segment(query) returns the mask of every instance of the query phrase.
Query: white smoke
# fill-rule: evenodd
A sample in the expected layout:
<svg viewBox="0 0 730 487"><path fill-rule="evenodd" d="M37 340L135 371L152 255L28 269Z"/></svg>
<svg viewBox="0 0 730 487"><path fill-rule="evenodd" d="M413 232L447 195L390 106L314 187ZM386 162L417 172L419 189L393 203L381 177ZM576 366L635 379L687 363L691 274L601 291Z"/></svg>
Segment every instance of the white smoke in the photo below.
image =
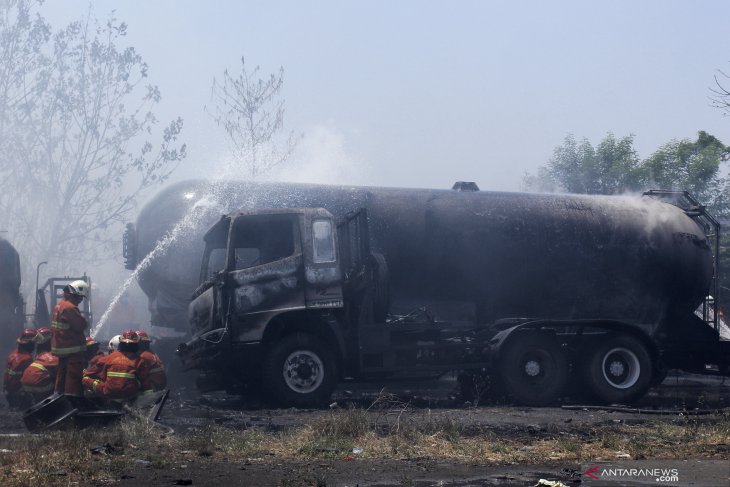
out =
<svg viewBox="0 0 730 487"><path fill-rule="evenodd" d="M272 180L286 182L357 185L367 183L370 167L347 151L346 137L343 133L329 126L322 124L318 124L306 130L290 160L277 167L269 174L263 177Z"/></svg>

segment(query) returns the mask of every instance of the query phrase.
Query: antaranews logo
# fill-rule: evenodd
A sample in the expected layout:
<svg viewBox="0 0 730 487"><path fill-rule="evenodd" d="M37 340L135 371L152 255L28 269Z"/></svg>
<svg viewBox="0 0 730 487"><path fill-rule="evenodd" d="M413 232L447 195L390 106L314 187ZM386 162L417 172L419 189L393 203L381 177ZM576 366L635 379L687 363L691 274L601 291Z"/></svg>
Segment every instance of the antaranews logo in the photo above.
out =
<svg viewBox="0 0 730 487"><path fill-rule="evenodd" d="M586 480L591 479L597 481L614 482L618 483L622 481L634 480L637 481L663 483L678 483L680 480L678 468L626 468L618 466L610 465L603 466L599 465L593 465L583 471Z"/></svg>
<svg viewBox="0 0 730 487"><path fill-rule="evenodd" d="M593 479L598 480L601 478L596 475L600 474L599 469L601 468L598 466L593 466L584 471L583 474Z"/></svg>

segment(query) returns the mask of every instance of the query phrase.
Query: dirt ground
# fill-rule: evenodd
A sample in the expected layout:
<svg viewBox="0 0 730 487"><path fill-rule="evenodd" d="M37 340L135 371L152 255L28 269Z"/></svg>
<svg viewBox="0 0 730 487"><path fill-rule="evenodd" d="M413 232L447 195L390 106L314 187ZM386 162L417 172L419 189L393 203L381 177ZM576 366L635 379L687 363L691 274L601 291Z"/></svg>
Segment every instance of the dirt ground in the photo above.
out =
<svg viewBox="0 0 730 487"><path fill-rule="evenodd" d="M242 486L452 486L533 486L541 479L561 481L567 485L577 485L581 483L580 463L504 464L454 462L436 458L361 458L357 455L339 451L339 458L302 461L280 461L274 456L247 459L239 462L220 462L192 459L163 470L139 467L120 483L124 486L180 485L191 481L191 485ZM458 402L455 381L446 379L436 383L394 384L384 388L409 406L402 413L397 407L370 413L372 423L385 422L391 424L399 414L402 421L426 422L434 415L445 415L465 429L489 430L500 437L546 437L561 433L579 437L596 427L621 424L650 425L674 420L677 416L584 409L573 410L558 407L538 408L513 407L497 404L475 407ZM166 407L163 422L181 432L194 426L213 422L235 428L257 427L276 431L304 424L316 424L317 419L328 414L327 410L259 409L255 403L238 405L235 400L224 396L204 396L202 403L175 399ZM670 375L661 386L653 389L641 403L631 406L646 409L721 409L730 406L730 381L712 377ZM380 386L350 384L339 388L333 399L332 409L342 408L349 404L368 406L383 392ZM705 485L719 485L710 477ZM712 415L702 419L712 421Z"/></svg>
<svg viewBox="0 0 730 487"><path fill-rule="evenodd" d="M577 449L603 431L619 427L641 428L645 431L676 423L694 410L721 410L730 406L730 380L710 377L670 375L661 386L653 389L641 403L631 407L642 408L643 412L623 412L589 408L566 409L561 407L531 408L510 406L496 401L476 406L462 403L457 399L455 381L447 379L432 383L396 384L384 388L365 385L346 384L337 391L329 408L319 410L267 409L253 401L222 395L195 397L185 389L176 391L166 405L160 421L175 430L177 437L194 437L208 425L218 425L231 432L254 430L274 433L310 425L315 428L335 412L353 407L365 409L368 424L393 430L394 426L433 423L436 417L441 424L456 428L466 438L473 432L493 440L529 445L556 439ZM531 452L532 446L520 447L514 456L501 455L497 461L454 457L436 454L419 455L367 451L348 444L346 448L325 446L313 454L303 457L279 457L275 450L241 455L201 455L183 451L170 453L170 460L151 462L143 458L128 463L115 479L87 485L154 486L189 485L225 487L230 486L324 487L341 486L531 486L544 479L578 486L581 482L581 460L553 459ZM686 457L730 462L730 445L716 443ZM5 435L25 432L20 415L3 409L0 415L0 429ZM728 485L728 479L714 475L690 485ZM394 393L388 408L368 408L385 393ZM717 414L696 415L697 424L710 424L719 420ZM631 460L649 462L653 459L637 449ZM48 484L68 485L62 477Z"/></svg>

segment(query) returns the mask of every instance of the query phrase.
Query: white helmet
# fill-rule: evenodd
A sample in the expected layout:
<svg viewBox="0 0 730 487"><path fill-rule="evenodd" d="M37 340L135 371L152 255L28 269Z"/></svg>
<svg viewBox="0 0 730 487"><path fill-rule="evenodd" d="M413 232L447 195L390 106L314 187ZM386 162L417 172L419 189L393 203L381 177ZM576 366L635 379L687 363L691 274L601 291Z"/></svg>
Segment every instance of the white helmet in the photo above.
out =
<svg viewBox="0 0 730 487"><path fill-rule="evenodd" d="M108 348L108 352L111 353L117 350L119 346L121 335L116 335L109 341Z"/></svg>
<svg viewBox="0 0 730 487"><path fill-rule="evenodd" d="M88 298L88 285L86 281L82 280L77 280L72 282L67 285L68 291L70 294Z"/></svg>

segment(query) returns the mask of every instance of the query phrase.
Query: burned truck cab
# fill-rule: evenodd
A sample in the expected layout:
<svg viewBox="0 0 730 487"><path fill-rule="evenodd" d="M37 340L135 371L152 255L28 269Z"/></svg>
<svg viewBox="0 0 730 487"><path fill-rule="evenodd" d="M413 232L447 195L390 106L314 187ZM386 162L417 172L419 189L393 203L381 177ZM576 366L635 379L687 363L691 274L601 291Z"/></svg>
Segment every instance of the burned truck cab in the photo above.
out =
<svg viewBox="0 0 730 487"><path fill-rule="evenodd" d="M309 328L321 328L326 318L318 319L310 311L328 311L343 307L342 274L338 261L336 226L332 214L322 208L259 210L225 215L206 233L199 286L193 294L188 313L193 338L178 349L186 367L208 370L207 380L236 383L256 381L262 361L266 360L265 346L286 333L318 331ZM332 336L335 346L339 340ZM336 331L329 330L327 337Z"/></svg>

